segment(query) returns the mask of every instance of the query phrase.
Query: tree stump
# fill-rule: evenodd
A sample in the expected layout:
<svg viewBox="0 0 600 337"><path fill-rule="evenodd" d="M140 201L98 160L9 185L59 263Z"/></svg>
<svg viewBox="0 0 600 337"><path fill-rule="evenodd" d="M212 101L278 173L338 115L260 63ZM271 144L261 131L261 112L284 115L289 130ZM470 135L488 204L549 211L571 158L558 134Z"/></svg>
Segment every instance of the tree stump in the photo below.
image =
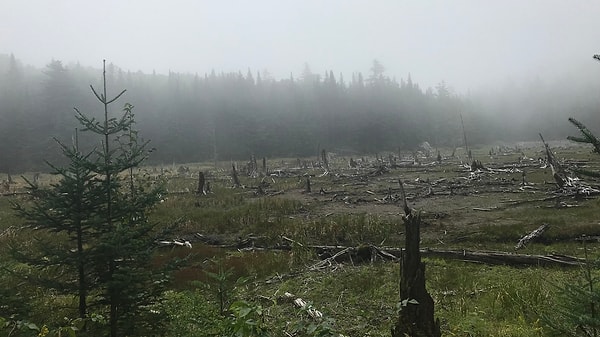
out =
<svg viewBox="0 0 600 337"><path fill-rule="evenodd" d="M321 158L323 167L328 171L329 171L329 163L327 153L325 149L324 148L321 152Z"/></svg>
<svg viewBox="0 0 600 337"><path fill-rule="evenodd" d="M203 172L201 170L199 173L198 185L196 193L199 195L205 195L206 193L204 186L205 186L205 176Z"/></svg>
<svg viewBox="0 0 600 337"><path fill-rule="evenodd" d="M392 329L392 337L440 337L441 335L439 320L434 319L434 303L432 298L425 288L425 265L421 260L419 247L421 218L419 213L414 214L407 204L403 186L401 181L399 181L402 196L404 203L405 216L403 218L405 230L405 248L402 253L401 258L400 303L400 310L398 319L395 325Z"/></svg>
<svg viewBox="0 0 600 337"><path fill-rule="evenodd" d="M232 177L234 185L234 187L241 187L240 181L239 180L236 168L234 163L232 163Z"/></svg>

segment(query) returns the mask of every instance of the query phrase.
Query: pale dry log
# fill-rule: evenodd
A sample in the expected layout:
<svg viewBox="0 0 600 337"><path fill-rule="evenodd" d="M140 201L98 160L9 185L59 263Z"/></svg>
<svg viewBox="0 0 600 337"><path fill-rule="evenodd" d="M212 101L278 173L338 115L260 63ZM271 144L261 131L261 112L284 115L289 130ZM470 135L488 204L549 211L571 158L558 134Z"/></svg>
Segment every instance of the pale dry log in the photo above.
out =
<svg viewBox="0 0 600 337"><path fill-rule="evenodd" d="M525 247L527 243L531 242L530 241L538 239L549 227L549 224L543 224L536 229L528 234L524 236L520 239L515 247L515 250L517 250Z"/></svg>

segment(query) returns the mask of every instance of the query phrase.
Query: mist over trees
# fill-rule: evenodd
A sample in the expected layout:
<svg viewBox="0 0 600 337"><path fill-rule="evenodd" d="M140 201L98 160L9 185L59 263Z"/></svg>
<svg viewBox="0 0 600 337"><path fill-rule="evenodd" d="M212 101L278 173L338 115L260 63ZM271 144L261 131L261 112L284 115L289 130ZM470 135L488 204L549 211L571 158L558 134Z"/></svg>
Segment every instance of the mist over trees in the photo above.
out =
<svg viewBox="0 0 600 337"><path fill-rule="evenodd" d="M600 106L598 82L573 83L568 81L549 84L541 81L516 85L505 85L494 91L458 95L452 92L451 85L441 82L434 88L423 89L408 76L404 79L389 78L382 63L374 61L365 73L341 74L332 70L318 75L306 64L298 76L291 74L289 78L275 80L265 71L248 70L230 73L186 74L171 72L167 75L125 71L112 64L107 65L107 81L110 87L128 89L128 100L136 103L138 127L158 150L152 157L153 163L171 164L209 160L246 160L252 155L272 157L292 157L317 156L321 148L345 154L355 154L402 150L409 151L425 140L435 147L453 147L462 145L461 114L471 143L488 144L497 141L534 140L540 130L551 138L564 138L570 132L566 117L572 116L592 126L600 121L597 111ZM60 165L60 154L54 145L53 137L67 143L75 129L74 105L93 115L98 114L88 88L89 83L96 84L101 70L53 60L43 69L25 66L13 55L0 55L0 172L14 172L44 169L44 159ZM82 146L99 146L90 139L80 139Z"/></svg>

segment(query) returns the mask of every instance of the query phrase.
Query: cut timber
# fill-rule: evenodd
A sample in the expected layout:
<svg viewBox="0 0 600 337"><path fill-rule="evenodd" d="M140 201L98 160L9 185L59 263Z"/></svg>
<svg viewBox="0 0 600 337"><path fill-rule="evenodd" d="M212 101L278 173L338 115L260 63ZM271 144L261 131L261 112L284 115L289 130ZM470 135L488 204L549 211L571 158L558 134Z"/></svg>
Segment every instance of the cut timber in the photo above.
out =
<svg viewBox="0 0 600 337"><path fill-rule="evenodd" d="M525 247L527 243L528 243L533 240L537 239L548 229L549 225L547 224L543 224L536 229L528 234L524 236L520 239L515 247L515 250L517 250Z"/></svg>

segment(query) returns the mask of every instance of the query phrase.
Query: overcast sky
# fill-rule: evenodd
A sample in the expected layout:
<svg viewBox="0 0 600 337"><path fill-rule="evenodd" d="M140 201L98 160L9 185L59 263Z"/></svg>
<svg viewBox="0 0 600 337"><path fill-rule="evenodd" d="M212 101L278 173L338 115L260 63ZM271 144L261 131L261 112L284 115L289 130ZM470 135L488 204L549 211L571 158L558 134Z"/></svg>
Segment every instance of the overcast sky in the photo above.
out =
<svg viewBox="0 0 600 337"><path fill-rule="evenodd" d="M24 63L42 67L54 58L67 63L77 61L86 66L100 67L103 58L126 70L165 73L171 71L203 74L211 71L268 71L276 78L298 76L307 62L315 73L332 70L349 78L354 71L367 74L374 58L385 66L387 74L398 79L411 75L423 87L433 86L444 80L459 93L474 90L483 85L535 77L547 78L578 69L578 65L589 64L594 53L600 53L600 1L568 0L471 0L410 1L390 0L267 0L222 1L178 0L0 0L0 54L13 54Z"/></svg>

